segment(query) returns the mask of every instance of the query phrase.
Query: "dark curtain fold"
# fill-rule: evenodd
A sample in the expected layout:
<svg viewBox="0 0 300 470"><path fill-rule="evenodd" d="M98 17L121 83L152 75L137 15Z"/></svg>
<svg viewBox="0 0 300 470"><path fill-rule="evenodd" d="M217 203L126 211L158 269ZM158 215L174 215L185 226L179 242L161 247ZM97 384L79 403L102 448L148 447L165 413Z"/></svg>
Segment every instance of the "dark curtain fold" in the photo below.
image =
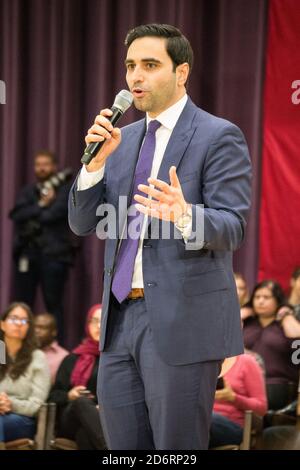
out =
<svg viewBox="0 0 300 470"><path fill-rule="evenodd" d="M21 187L33 179L33 153L40 148L50 148L57 153L60 167L72 166L76 173L80 167L80 158L84 145L84 136L100 107L111 105L117 91L126 87L124 62L125 50L123 45L126 32L137 24L153 22L169 23L178 26L190 40L195 53L195 64L189 85L189 93L194 102L208 111L233 121L244 131L249 145L254 167L254 192L252 209L246 241L235 257L235 268L244 273L250 285L256 280L258 234L257 218L260 184L261 94L263 79L267 8L267 0L253 0L249 2L237 0L111 0L1 0L0 5L0 79L6 83L6 105L0 105L1 222L0 261L1 310L13 299L11 252L13 227L7 216ZM101 298L102 286L103 244L95 236L82 240L75 266L70 275L65 298L66 322L68 333L67 342L71 347L82 335L85 313L89 306ZM123 119L122 123L126 124L142 115L132 108ZM39 301L37 310L43 308Z"/></svg>

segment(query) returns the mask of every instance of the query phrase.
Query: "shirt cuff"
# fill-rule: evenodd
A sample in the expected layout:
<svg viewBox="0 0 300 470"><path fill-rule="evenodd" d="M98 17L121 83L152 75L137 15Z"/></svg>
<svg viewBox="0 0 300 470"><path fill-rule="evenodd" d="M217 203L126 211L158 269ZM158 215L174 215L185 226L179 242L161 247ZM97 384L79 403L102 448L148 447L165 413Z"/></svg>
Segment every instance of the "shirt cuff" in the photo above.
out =
<svg viewBox="0 0 300 470"><path fill-rule="evenodd" d="M104 175L105 165L99 170L92 172L88 172L86 169L85 165L83 165L78 178L77 183L77 190L80 191L88 189L92 187L102 180Z"/></svg>

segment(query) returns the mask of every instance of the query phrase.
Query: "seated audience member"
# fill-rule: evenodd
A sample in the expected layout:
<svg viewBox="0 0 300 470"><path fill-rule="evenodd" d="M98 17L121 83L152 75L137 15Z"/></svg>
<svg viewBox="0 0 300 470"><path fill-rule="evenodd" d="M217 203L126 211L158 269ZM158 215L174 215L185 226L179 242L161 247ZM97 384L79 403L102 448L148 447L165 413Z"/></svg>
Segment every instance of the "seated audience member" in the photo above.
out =
<svg viewBox="0 0 300 470"><path fill-rule="evenodd" d="M245 280L243 276L239 273L234 273L235 280L236 284L238 298L241 310L240 309L242 323L246 317L253 315L252 314L252 309L247 306L247 304L249 300L249 295L247 285Z"/></svg>
<svg viewBox="0 0 300 470"><path fill-rule="evenodd" d="M243 276L239 273L234 273L239 303L241 307L247 303L249 299L248 289L247 286L246 281Z"/></svg>
<svg viewBox="0 0 300 470"><path fill-rule="evenodd" d="M296 318L300 321L300 268L299 266L293 271L292 276L290 282L291 290L290 288L290 293L288 301L291 306L293 306Z"/></svg>
<svg viewBox="0 0 300 470"><path fill-rule="evenodd" d="M81 344L65 357L58 370L55 383L51 392L49 401L54 402L58 405L58 425L57 436L71 439L76 441L78 448L82 450L105 449L106 447L101 426L96 395L96 387L99 358L100 353L99 348L101 305L95 305L88 311L86 326L86 337Z"/></svg>
<svg viewBox="0 0 300 470"><path fill-rule="evenodd" d="M244 320L244 343L246 348L256 352L263 358L265 364L268 405L269 409L276 410L284 406L293 399L293 387L296 391L298 380L299 370L297 365L292 363L292 355L294 351L292 347L294 339L299 337L299 323L294 316L290 307L285 305L285 299L283 291L279 284L271 280L266 280L256 285L250 298L249 305L253 311L253 315Z"/></svg>
<svg viewBox="0 0 300 470"><path fill-rule="evenodd" d="M37 348L34 334L33 315L29 307L23 303L12 303L2 315L1 320L0 340L4 341L6 352L6 364L0 364L0 442L10 441L20 438L34 438L36 423L35 418L43 402L47 400L50 387L50 374L44 353Z"/></svg>
<svg viewBox="0 0 300 470"><path fill-rule="evenodd" d="M222 365L221 373L218 380L214 403L210 433L210 448L231 444L240 444L243 437L244 415L246 410L251 410L255 413L262 416L267 412L267 403L264 379L262 371L254 358L246 353L242 355L225 359ZM220 381L222 381L221 388L217 387Z"/></svg>
<svg viewBox="0 0 300 470"><path fill-rule="evenodd" d="M35 334L39 348L43 351L46 357L50 370L52 383L54 383L57 371L62 361L69 353L66 349L62 348L58 343L56 339L57 337L57 325L55 317L51 314L47 313L43 313L35 316L34 321Z"/></svg>

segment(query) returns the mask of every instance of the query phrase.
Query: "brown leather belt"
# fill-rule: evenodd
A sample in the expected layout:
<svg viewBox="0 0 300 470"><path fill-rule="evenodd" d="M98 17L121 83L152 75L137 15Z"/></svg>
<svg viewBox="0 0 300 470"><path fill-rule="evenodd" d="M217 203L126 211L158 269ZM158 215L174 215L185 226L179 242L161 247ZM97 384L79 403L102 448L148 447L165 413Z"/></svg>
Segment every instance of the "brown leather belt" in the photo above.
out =
<svg viewBox="0 0 300 470"><path fill-rule="evenodd" d="M144 289L142 288L133 288L129 294L127 298L132 300L142 298L144 297Z"/></svg>

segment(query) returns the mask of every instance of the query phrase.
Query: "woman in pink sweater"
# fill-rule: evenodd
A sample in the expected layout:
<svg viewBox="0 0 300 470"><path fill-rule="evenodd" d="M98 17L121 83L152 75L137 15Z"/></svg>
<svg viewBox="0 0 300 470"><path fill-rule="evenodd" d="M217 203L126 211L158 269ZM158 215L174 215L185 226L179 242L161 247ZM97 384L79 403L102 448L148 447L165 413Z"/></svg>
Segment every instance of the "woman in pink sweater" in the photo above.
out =
<svg viewBox="0 0 300 470"><path fill-rule="evenodd" d="M264 379L262 369L251 355L247 354L242 355L225 359L222 366L220 377L223 377L223 388L216 390L210 433L210 447L215 447L228 444L240 444L243 436L244 414L246 410L251 410L255 413L262 416L267 412L267 403Z"/></svg>

